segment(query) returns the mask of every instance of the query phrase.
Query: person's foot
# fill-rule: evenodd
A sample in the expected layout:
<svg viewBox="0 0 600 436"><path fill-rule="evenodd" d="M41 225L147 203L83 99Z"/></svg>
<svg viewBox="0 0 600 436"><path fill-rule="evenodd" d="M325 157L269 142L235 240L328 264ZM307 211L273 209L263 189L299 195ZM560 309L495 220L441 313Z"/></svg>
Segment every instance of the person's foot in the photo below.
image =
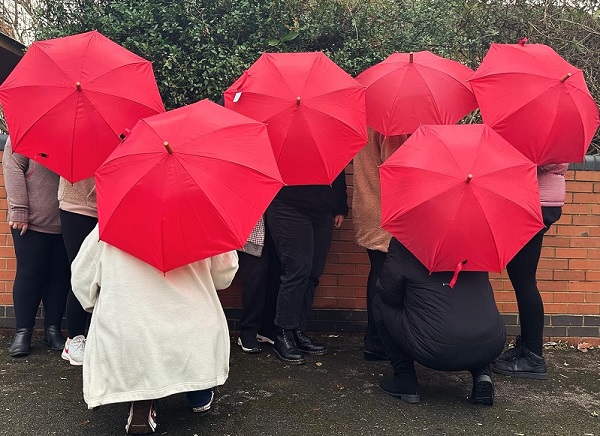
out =
<svg viewBox="0 0 600 436"><path fill-rule="evenodd" d="M493 405L494 395L494 388L492 380L490 375L486 374L478 374L474 379L471 397L470 398L470 402L474 404Z"/></svg>
<svg viewBox="0 0 600 436"><path fill-rule="evenodd" d="M365 361L380 361L389 360L388 358L383 351L379 351L363 349L363 353Z"/></svg>
<svg viewBox="0 0 600 436"><path fill-rule="evenodd" d="M328 353L328 350L325 344L320 343L316 343L301 330L294 330L294 340L297 347L300 351L308 354L315 355L323 355Z"/></svg>
<svg viewBox="0 0 600 436"><path fill-rule="evenodd" d="M278 358L285 362L293 364L304 364L307 360L296 346L294 338L294 331L289 329L280 329L276 336L273 348Z"/></svg>
<svg viewBox="0 0 600 436"><path fill-rule="evenodd" d="M249 330L242 330L239 335L237 343L245 353L251 353L249 354L257 353L261 353L261 345L257 339L255 331Z"/></svg>
<svg viewBox="0 0 600 436"><path fill-rule="evenodd" d="M496 361L491 366L492 371L501 375L543 380L547 379L547 368L544 357L538 355L523 347L521 356L508 361Z"/></svg>
<svg viewBox="0 0 600 436"><path fill-rule="evenodd" d="M59 351L63 350L65 345L65 338L62 333L60 326L56 325L49 325L45 327L43 343L47 345L53 349L51 350Z"/></svg>
<svg viewBox="0 0 600 436"><path fill-rule="evenodd" d="M213 389L206 389L208 390L189 392L187 394L188 400L192 409L194 413L200 413L208 411L211 407L214 397L214 393Z"/></svg>
<svg viewBox="0 0 600 436"><path fill-rule="evenodd" d="M61 355L62 358L69 361L71 365L78 366L83 365L83 361L86 341L86 338L82 335L78 335L71 339L69 337L65 343L63 351Z"/></svg>
<svg viewBox="0 0 600 436"><path fill-rule="evenodd" d="M415 374L411 375L407 375L402 378L395 377L383 379L379 384L380 389L387 394L399 398L403 401L412 404L420 403L420 395L417 380ZM403 380L405 378L408 380Z"/></svg>
<svg viewBox="0 0 600 436"><path fill-rule="evenodd" d="M128 434L138 435L143 434L150 434L155 432L157 424L156 419L156 410L153 400L145 400L141 401L130 402L129 415L125 429Z"/></svg>
<svg viewBox="0 0 600 436"><path fill-rule="evenodd" d="M521 337L517 336L515 339L515 342L513 346L509 348L501 354L495 359L493 361L494 363L502 361L510 361L522 355Z"/></svg>
<svg viewBox="0 0 600 436"><path fill-rule="evenodd" d="M33 329L31 328L17 328L15 334L15 335L8 349L9 355L13 357L24 357L30 353L31 344L31 340Z"/></svg>

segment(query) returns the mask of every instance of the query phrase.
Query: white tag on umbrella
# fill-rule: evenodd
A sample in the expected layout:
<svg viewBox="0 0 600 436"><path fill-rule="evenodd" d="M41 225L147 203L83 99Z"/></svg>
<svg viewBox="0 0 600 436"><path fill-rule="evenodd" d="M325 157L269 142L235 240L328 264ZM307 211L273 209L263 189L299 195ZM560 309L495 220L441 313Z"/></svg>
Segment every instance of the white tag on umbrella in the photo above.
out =
<svg viewBox="0 0 600 436"><path fill-rule="evenodd" d="M233 99L233 103L234 103L238 102L242 94L242 92L237 92L234 97Z"/></svg>

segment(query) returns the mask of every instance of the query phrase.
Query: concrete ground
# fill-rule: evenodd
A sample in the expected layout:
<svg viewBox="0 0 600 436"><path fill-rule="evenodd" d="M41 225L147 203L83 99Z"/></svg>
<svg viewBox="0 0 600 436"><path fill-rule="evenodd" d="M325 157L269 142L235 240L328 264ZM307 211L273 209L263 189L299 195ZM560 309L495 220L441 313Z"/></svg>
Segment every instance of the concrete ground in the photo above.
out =
<svg viewBox="0 0 600 436"><path fill-rule="evenodd" d="M495 376L496 400L493 407L472 405L467 401L471 386L470 374L438 372L421 367L417 368L421 390L421 403L409 405L378 390L379 379L391 373L388 362L367 362L362 359L360 336L345 334L313 336L330 344L331 351L328 355L310 358L308 364L300 366L287 365L276 359L268 346L260 355L246 355L232 342L230 379L218 391L211 410L202 416L187 409L184 395L175 395L158 401L158 435L188 436L215 435L271 435L276 436L351 435L559 435L600 436L600 351L594 350L584 353L568 347L555 347L545 351L549 369L549 378L545 381L519 379ZM71 366L60 358L60 352L52 351L41 343L39 335L34 339L32 353L25 358L13 359L6 353L13 331L0 331L0 435L123 435L128 406L121 404L106 405L95 411L88 410L82 398L81 367Z"/></svg>

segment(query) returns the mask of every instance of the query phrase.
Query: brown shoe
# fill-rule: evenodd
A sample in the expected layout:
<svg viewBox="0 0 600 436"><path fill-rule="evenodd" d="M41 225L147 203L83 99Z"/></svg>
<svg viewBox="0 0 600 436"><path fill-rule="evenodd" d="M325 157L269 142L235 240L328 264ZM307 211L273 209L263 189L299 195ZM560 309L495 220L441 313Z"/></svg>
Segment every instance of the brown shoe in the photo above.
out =
<svg viewBox="0 0 600 436"><path fill-rule="evenodd" d="M155 433L156 428L156 411L154 403L154 400L146 400L142 401L130 402L129 415L125 429L126 429L127 434L138 435Z"/></svg>

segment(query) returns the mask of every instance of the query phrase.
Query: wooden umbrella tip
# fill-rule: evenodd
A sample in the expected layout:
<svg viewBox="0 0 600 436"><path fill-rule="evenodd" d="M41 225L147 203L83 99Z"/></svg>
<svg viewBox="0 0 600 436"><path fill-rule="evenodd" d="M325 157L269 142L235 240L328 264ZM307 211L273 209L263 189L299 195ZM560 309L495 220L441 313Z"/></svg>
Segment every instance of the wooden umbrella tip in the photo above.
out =
<svg viewBox="0 0 600 436"><path fill-rule="evenodd" d="M473 176L472 174L468 174L466 179L466 183L470 183L471 179L472 181Z"/></svg>
<svg viewBox="0 0 600 436"><path fill-rule="evenodd" d="M301 98L302 97L298 96L296 101L296 105L300 106L298 105L300 105Z"/></svg>
<svg viewBox="0 0 600 436"><path fill-rule="evenodd" d="M564 82L572 76L572 74L570 73L566 73L568 74L565 74L561 80L561 82Z"/></svg>
<svg viewBox="0 0 600 436"><path fill-rule="evenodd" d="M79 91L81 91L82 90L81 85L81 83L80 82L76 82L75 85L76 85L76 89Z"/></svg>
<svg viewBox="0 0 600 436"><path fill-rule="evenodd" d="M409 63L413 63L414 58L414 54L415 53L411 52L409 54Z"/></svg>
<svg viewBox="0 0 600 436"><path fill-rule="evenodd" d="M164 141L163 145L169 154L173 154L173 150L168 141Z"/></svg>

